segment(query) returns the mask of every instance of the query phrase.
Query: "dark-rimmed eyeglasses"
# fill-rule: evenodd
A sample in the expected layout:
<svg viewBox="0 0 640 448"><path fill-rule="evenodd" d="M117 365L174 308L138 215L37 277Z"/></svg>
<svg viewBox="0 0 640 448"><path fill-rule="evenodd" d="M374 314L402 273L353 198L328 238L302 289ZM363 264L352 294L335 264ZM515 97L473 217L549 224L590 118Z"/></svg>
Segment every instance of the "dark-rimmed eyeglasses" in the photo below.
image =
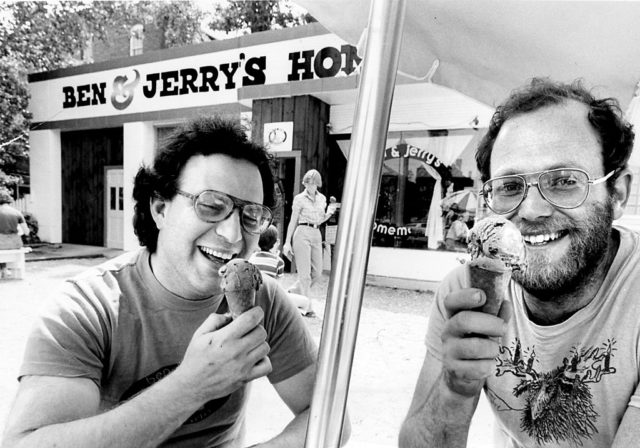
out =
<svg viewBox="0 0 640 448"><path fill-rule="evenodd" d="M177 193L192 200L194 209L198 218L207 223L214 223L223 221L229 217L237 207L240 211L240 222L243 229L247 232L253 234L261 234L268 228L272 221L272 211L267 207L261 204L243 200L219 191L213 190L205 190L197 194L191 194L181 190L177 190Z"/></svg>
<svg viewBox="0 0 640 448"><path fill-rule="evenodd" d="M604 176L596 179L591 179L586 171L576 168L561 168L537 172L502 176L490 179L483 184L481 193L488 207L497 214L507 214L516 210L526 198L530 187L536 186L542 197L548 202L556 207L566 209L576 208L584 203L589 193L590 186L604 182L616 172L615 169ZM531 182L526 181L531 178L536 179Z"/></svg>

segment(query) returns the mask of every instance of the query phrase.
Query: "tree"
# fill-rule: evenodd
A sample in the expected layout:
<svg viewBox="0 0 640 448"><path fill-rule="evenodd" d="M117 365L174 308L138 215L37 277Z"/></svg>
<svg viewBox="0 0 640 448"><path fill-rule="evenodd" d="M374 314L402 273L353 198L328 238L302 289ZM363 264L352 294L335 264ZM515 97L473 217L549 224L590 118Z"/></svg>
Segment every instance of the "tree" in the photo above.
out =
<svg viewBox="0 0 640 448"><path fill-rule="evenodd" d="M306 12L295 12L292 4L288 1L230 1L225 4L216 5L216 15L209 25L212 29L230 32L239 30L254 33L271 29L292 27L317 21Z"/></svg>
<svg viewBox="0 0 640 448"><path fill-rule="evenodd" d="M0 1L0 186L18 184L25 173L29 148L28 131L32 121L28 108L28 73L52 70L86 63L81 56L90 40L108 42L113 33L128 32L136 24L155 24L163 33L163 48L169 48L200 42L208 38L201 25L207 20L204 11L190 1L169 0L159 1L93 1L89 0L69 1ZM273 28L290 27L314 21L309 15L295 11L290 2L264 1L241 1L215 7L216 17L210 24L211 28L224 31L247 30L255 32Z"/></svg>
<svg viewBox="0 0 640 448"><path fill-rule="evenodd" d="M28 155L28 132L31 122L31 115L28 111L28 89L27 74L67 67L84 63L78 55L82 54L90 39L107 40L111 31L119 29L129 30L136 23L155 23L164 31L164 44L166 48L188 44L201 41L200 24L204 19L204 13L189 2L179 1L83 1L50 2L34 1L0 2L0 186L10 186L21 182Z"/></svg>

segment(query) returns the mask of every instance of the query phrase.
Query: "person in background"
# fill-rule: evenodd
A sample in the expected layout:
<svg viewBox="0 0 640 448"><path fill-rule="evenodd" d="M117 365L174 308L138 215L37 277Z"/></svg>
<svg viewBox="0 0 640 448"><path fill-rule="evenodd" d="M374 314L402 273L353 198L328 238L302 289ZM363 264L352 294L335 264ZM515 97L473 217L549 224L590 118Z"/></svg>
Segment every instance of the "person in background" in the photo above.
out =
<svg viewBox="0 0 640 448"><path fill-rule="evenodd" d="M5 187L0 187L0 250L18 249L24 246L20 235L28 235L30 230L27 225L24 217L21 212L10 205L13 201L9 192ZM10 270L6 267L6 263L0 263L0 278L8 278L11 274Z"/></svg>
<svg viewBox="0 0 640 448"><path fill-rule="evenodd" d="M219 269L234 258L248 258L257 248L258 238L271 224L274 189L270 158L264 147L248 141L244 128L234 121L217 117L200 117L181 126L159 148L151 166L142 166L135 177L133 193L135 204L134 228L142 248L111 260L68 281L60 292L51 296L28 339L19 376L19 388L6 427L2 447L188 447L233 448L243 446L250 380L266 376L294 417L274 438L256 446L273 447L303 446L315 376L317 348L302 318L277 282L266 277L255 297L255 306L232 320L220 282ZM343 437L346 444L350 428L347 420Z"/></svg>
<svg viewBox="0 0 640 448"><path fill-rule="evenodd" d="M542 447L625 448L638 447L640 431L640 234L612 223L622 216L631 191L632 174L627 165L633 147L634 133L614 98L597 98L579 82L568 84L537 78L499 105L477 150L476 159L483 183L482 194L489 210L510 220L521 232L526 246L525 269L514 271L505 293L505 299L497 316L478 311L487 299L484 290L471 288L468 270L462 265L442 281L435 297L426 334L426 354L410 408L400 433L400 448L439 447L467 447L470 424L483 389L495 417L493 447Z"/></svg>
<svg viewBox="0 0 640 448"><path fill-rule="evenodd" d="M310 298L310 289L321 277L323 269L323 256L322 237L319 227L332 216L335 211L335 205L327 208L326 197L317 190L322 186L322 179L320 174L316 169L311 169L304 174L302 182L304 191L295 196L293 200L291 217L288 227L282 253L289 258L294 257L297 273L297 282L288 290ZM315 315L312 309L307 309L305 315L311 316Z"/></svg>
<svg viewBox="0 0 640 448"><path fill-rule="evenodd" d="M266 231L261 234L258 244L260 251L254 252L250 257L249 261L258 267L262 273L276 279L281 278L284 274L285 261L279 255L278 244L279 246L278 231L276 227L272 225ZM289 292L288 294L293 303L304 316L311 307L310 299L299 294Z"/></svg>
<svg viewBox="0 0 640 448"><path fill-rule="evenodd" d="M445 237L445 245L447 250L456 251L466 251L469 232L469 229L465 222L463 214L454 214L452 218L452 223Z"/></svg>

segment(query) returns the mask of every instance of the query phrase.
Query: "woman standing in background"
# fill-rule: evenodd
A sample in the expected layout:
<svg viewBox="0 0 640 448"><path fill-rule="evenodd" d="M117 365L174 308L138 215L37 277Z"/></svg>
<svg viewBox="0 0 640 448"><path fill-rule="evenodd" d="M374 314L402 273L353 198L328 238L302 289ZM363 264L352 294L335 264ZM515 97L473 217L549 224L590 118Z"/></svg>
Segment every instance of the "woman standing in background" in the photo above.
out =
<svg viewBox="0 0 640 448"><path fill-rule="evenodd" d="M330 206L327 210L327 203L326 198L322 193L318 192L318 188L322 187L322 179L320 174L316 169L311 169L304 174L302 182L304 191L295 196L293 200L291 218L287 230L283 252L288 258L294 258L297 272L297 281L288 291L310 297L309 292L312 285L321 277L323 266L322 238L320 230L320 225L330 218L335 211L335 206ZM316 315L311 308L311 301L309 301L309 309L304 313L309 317Z"/></svg>

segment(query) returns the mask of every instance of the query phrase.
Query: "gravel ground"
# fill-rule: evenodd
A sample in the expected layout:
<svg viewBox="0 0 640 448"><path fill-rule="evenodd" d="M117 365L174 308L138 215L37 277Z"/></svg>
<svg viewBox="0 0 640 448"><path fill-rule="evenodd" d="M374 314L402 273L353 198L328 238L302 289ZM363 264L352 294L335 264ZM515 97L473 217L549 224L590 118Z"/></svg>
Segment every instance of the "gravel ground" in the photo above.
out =
<svg viewBox="0 0 640 448"><path fill-rule="evenodd" d="M352 437L347 447L396 447L399 428L408 408L424 354L424 336L433 293L367 285L365 289L347 403L352 424ZM27 334L38 309L50 291L56 289L62 280L83 270L87 267L103 262L105 258L91 258L28 262L25 280L0 280L0 377L0 432L3 428L17 386L16 373L19 366ZM247 419L247 442L258 442L278 433L291 418L291 414L278 398L266 379L254 381ZM318 317L305 319L316 341L320 340L328 278L326 274L310 293ZM486 409L480 408L480 417L475 420L471 430L469 447L480 448L490 447L491 420ZM296 278L291 274L286 274L281 282L287 288Z"/></svg>

